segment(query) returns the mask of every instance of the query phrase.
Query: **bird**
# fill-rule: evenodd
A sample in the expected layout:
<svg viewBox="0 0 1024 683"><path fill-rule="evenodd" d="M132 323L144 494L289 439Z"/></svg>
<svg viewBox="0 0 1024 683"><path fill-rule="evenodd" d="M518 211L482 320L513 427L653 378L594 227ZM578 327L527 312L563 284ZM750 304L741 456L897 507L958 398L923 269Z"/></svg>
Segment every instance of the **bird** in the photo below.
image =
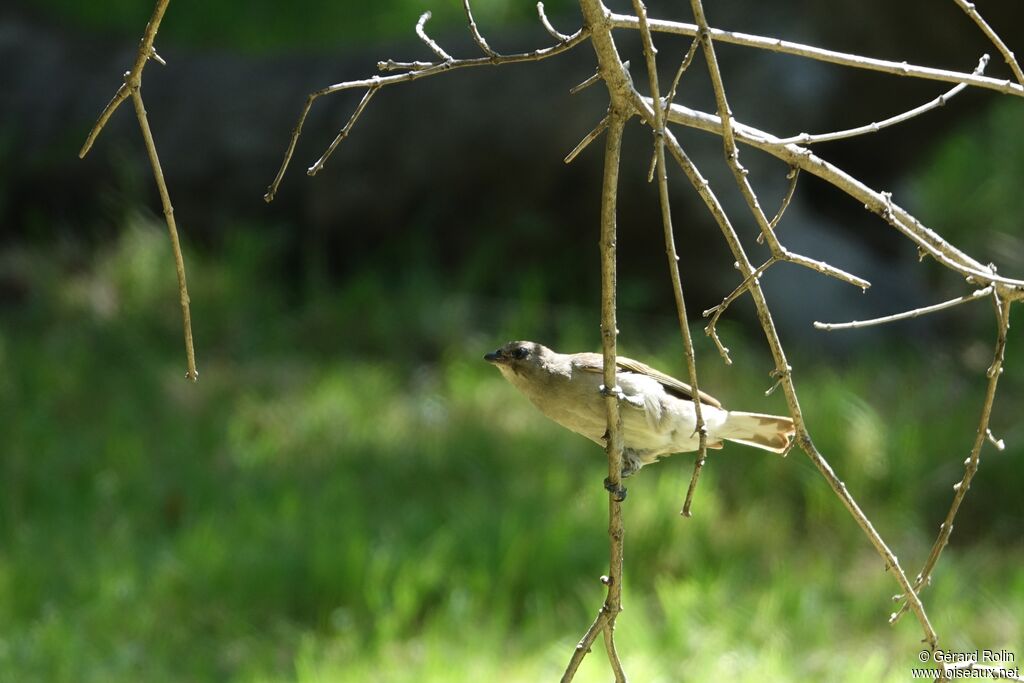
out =
<svg viewBox="0 0 1024 683"><path fill-rule="evenodd" d="M595 353L562 354L533 341L512 341L484 355L484 359L497 367L503 376L545 415L562 426L602 446L606 446L607 422L603 381L603 356ZM639 361L620 356L616 359L624 449L621 477L628 477L666 455L700 450L692 387ZM700 390L701 413L705 423L707 448L719 449L729 441L780 454L788 452L795 430L793 420L789 417L727 410L712 396Z"/></svg>

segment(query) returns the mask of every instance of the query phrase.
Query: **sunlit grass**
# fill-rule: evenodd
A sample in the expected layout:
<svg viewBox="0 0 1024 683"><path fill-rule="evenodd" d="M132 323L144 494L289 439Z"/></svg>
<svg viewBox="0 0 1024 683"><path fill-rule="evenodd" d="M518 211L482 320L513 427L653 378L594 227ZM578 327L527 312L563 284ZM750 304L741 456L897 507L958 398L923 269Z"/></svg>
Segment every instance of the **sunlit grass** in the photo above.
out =
<svg viewBox="0 0 1024 683"><path fill-rule="evenodd" d="M126 232L116 251L72 272L27 251L3 265L32 283L27 300L0 312L0 430L0 681L531 681L555 679L601 602L607 558L605 466L600 449L546 421L479 357L506 337L529 336L552 322L526 319L514 302L482 312L469 301L445 303L445 289L406 291L366 272L353 284L294 305L267 284L273 251L242 241L217 262L194 255L189 259L202 381L185 383L174 278L162 232L144 222ZM895 628L886 624L896 583L809 462L798 452L783 459L732 446L713 455L698 489L694 519L677 516L693 458L682 455L646 469L628 485L625 611L619 620L619 648L633 680L904 681L915 663L921 633L910 614ZM971 440L981 382L945 361L864 356L850 370L796 367L813 436L912 574L923 560ZM951 649L1019 647L1024 603L1020 446L1011 439L1011 451L986 456L954 538L925 597L937 630ZM781 410L779 397L764 398L765 360L731 328L738 369L705 362L707 386L724 388L728 402L756 410ZM679 370L671 324L629 351ZM1002 425L1012 424L1020 383L1011 373L999 410ZM609 680L600 645L582 667L579 681ZM578 344L584 315L559 312L570 345ZM430 300L442 322L418 325Z"/></svg>

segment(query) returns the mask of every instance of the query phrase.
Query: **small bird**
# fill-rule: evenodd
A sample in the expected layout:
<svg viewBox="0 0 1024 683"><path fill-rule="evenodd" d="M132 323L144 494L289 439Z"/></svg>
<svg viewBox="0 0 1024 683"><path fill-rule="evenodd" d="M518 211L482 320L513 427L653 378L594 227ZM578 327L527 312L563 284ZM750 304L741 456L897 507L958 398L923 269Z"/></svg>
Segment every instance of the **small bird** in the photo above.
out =
<svg viewBox="0 0 1024 683"><path fill-rule="evenodd" d="M604 446L607 427L603 388L603 356L595 353L560 354L540 344L529 341L513 341L484 356L485 360L495 365L506 379L548 417L568 429ZM620 356L617 360L617 381L622 392L620 408L624 444L622 477L627 477L665 455L699 450L699 444L691 386L640 362ZM717 399L701 391L699 395L709 448L721 448L726 440L781 454L787 452L795 431L792 418L726 410Z"/></svg>

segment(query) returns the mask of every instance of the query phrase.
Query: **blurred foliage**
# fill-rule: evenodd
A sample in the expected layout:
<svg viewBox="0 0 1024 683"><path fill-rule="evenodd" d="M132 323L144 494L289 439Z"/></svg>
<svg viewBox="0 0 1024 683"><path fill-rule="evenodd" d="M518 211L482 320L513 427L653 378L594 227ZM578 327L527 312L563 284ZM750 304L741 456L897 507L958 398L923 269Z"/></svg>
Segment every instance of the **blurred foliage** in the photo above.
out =
<svg viewBox="0 0 1024 683"><path fill-rule="evenodd" d="M22 681L531 681L555 679L603 597L599 577L607 562L605 468L600 448L549 423L480 359L482 353L512 337L535 337L563 349L595 348L597 311L559 307L530 279L500 301L472 297L473 267L458 272L396 271L369 264L339 288L284 293L274 284L282 266L274 238L258 226L239 228L218 256L187 255L201 382L186 383L172 259L160 223L135 215L115 246L91 255L65 243L46 252L9 248L0 257L0 278L8 295L0 319L0 679ZM860 532L810 463L797 451L784 460L734 446L711 455L690 521L677 516L693 459L682 455L646 469L631 481L626 509L626 607L617 630L627 671L639 681L716 680L757 674L759 680L904 681L915 662L921 633L911 616L894 629L886 624L895 585ZM840 369L791 358L815 440L913 575L925 556L973 438L989 342L984 339L973 366L954 351L870 348ZM949 649L1014 648L1024 641L1024 547L1020 538L1023 427L1021 343L1015 338L993 428L1010 443L1002 455L989 448L927 598L933 622ZM769 365L761 350L724 322L736 364L726 368L700 338L702 382L730 405L763 412L784 410L780 396L763 397ZM627 309L621 315L623 351L683 374L672 318L639 317ZM607 680L603 653L596 647L578 680Z"/></svg>
<svg viewBox="0 0 1024 683"><path fill-rule="evenodd" d="M1024 123L1018 101L997 101L984 116L974 118L940 144L912 187L927 212L920 217L932 227L985 262L993 262L1007 272L1024 272L1024 224L1020 216L1021 180L1024 176Z"/></svg>
<svg viewBox="0 0 1024 683"><path fill-rule="evenodd" d="M161 26L160 38L166 42L262 53L287 49L335 49L340 45L356 46L397 38L414 39L414 26L420 15L428 9L432 12L430 31L466 30L462 4L457 0L380 0L370 3L340 0L308 0L300 6L268 0L250 0L243 5L227 0L208 0L196 3L172 3ZM35 0L33 7L87 29L114 31L129 35L139 34L152 12L153 4L136 0L111 0L101 3L84 3L77 0ZM483 32L491 25L537 24L536 3L510 0L476 0L473 4L474 15ZM573 5L567 0L550 0L544 4L549 14L572 11Z"/></svg>

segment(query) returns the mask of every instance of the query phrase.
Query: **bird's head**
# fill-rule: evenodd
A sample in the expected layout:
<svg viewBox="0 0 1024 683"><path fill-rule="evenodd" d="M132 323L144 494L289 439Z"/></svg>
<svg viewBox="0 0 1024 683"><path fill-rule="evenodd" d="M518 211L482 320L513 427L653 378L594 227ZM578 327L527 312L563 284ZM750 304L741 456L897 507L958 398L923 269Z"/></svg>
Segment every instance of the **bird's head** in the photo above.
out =
<svg viewBox="0 0 1024 683"><path fill-rule="evenodd" d="M484 355L484 359L497 367L506 378L513 381L518 378L529 378L541 371L545 360L554 355L552 351L543 345L529 341L510 341L501 347Z"/></svg>

